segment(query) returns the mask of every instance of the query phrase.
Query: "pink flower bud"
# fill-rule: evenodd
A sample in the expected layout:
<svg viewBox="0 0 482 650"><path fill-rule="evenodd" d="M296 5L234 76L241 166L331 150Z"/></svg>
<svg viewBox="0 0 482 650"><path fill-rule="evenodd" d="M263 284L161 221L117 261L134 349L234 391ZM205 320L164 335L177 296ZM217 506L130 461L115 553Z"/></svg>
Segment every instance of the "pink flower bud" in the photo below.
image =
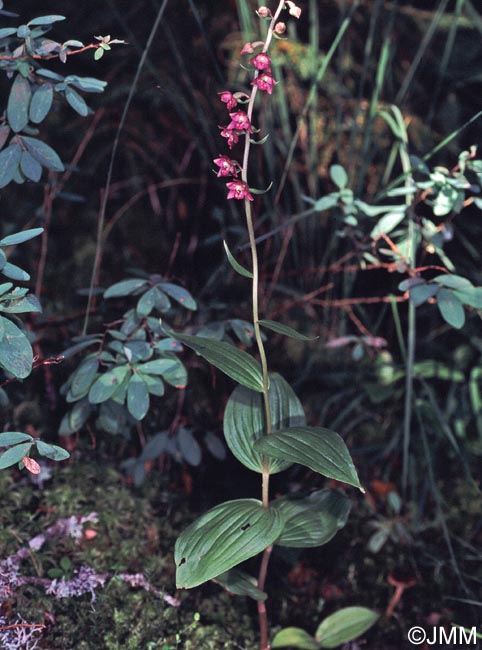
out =
<svg viewBox="0 0 482 650"><path fill-rule="evenodd" d="M269 8L265 6L262 6L258 8L257 13L261 18L271 18L272 16L272 14Z"/></svg>
<svg viewBox="0 0 482 650"><path fill-rule="evenodd" d="M293 16L298 19L301 15L301 8L297 6L294 2L290 0L286 0L286 4L288 5L289 9L289 14Z"/></svg>
<svg viewBox="0 0 482 650"><path fill-rule="evenodd" d="M277 35L281 35L281 34L285 33L286 29L286 24L283 22L278 22L275 26L274 30Z"/></svg>
<svg viewBox="0 0 482 650"><path fill-rule="evenodd" d="M254 51L253 45L251 43L248 43L244 44L240 52L241 55L252 54Z"/></svg>

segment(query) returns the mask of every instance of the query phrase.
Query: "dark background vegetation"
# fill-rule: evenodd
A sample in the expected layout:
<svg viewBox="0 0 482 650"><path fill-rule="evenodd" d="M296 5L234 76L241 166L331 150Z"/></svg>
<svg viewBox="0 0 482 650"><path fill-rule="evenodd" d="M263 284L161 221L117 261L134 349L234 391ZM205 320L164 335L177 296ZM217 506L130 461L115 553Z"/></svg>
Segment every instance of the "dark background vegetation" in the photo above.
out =
<svg viewBox="0 0 482 650"><path fill-rule="evenodd" d="M384 270L361 271L349 237L337 238L339 222L324 212L273 234L262 244L262 303L267 317L279 319L321 339L305 345L273 335L268 345L270 365L290 381L304 403L310 423L334 428L344 435L369 494L365 500L356 496L349 524L330 545L301 555L274 558L271 579L273 623L302 626L312 631L323 602L330 612L345 604L361 604L385 610L394 589L386 582L389 574L416 579L416 586L407 591L393 618L378 625L369 648L399 648L409 626L429 622L479 624L481 608L480 435L465 383L433 378L431 384L440 412L428 434L429 457L419 435L414 433L408 490L402 495L400 427L403 415L403 389L391 386L379 404L380 365L388 360L396 370L403 366L393 316L388 299L404 276ZM284 82L283 98L274 97L262 120L272 137L253 154L252 185L262 188L274 181L273 190L256 201L257 234L266 234L306 206L303 195L317 199L334 189L328 173L331 164L345 165L355 193L369 203L381 188L393 137L385 125L366 119L371 101L397 104L407 119L411 153L421 156L482 108L482 15L474 2L363 0L316 94L316 108L308 116L312 141L303 130L280 199L276 198L290 140L320 62L353 4L348 0L301 1L303 15L275 54ZM256 5L246 1L170 1L141 76L120 140L106 214L107 230L99 282L103 288L123 278L131 266L162 275L190 289L200 308L184 325L193 329L220 318L249 318L249 289L227 266L220 244L225 237L249 266L241 211L225 199L225 188L212 172L212 158L224 151L218 128L227 119L216 94L223 89L243 89L244 75L237 62L241 43L255 38L258 21L254 16L251 33L241 33ZM89 286L100 203L119 120L160 2L74 1L25 0L13 8L26 20L38 14L61 13L68 18L51 32L57 39L78 38L86 43L99 34L127 40L97 63L89 52L49 67L108 80L106 93L87 97L94 114L84 120L60 103L40 132L68 163L85 137L88 145L65 190L73 196L56 199L50 222L45 225L42 184L8 188L1 196L4 228L46 225L49 231L48 256L40 296L45 312L32 322L43 356L60 354L81 328L86 299L78 291ZM109 521L137 541L152 525L170 541L192 516L225 498L257 496L258 483L229 457L223 464L206 456L198 469L166 459L152 466L143 487L133 488L115 473L123 459L138 452L142 439L121 440L93 432L75 438L73 467L55 469L54 486L33 497L23 478L8 486L7 508L35 513L53 498L58 516L74 512L58 504L67 471L79 482L79 495L71 497L75 506L109 511L101 492L121 490L127 511L145 506L147 514L136 521ZM417 360L433 359L468 376L481 363L480 319L474 310L461 333L449 328L434 309L424 305L417 338ZM72 368L66 363L34 374L28 381L9 390L14 409L8 416L21 426L33 424L53 440L66 406L57 390ZM199 431L221 431L223 406L233 387L229 380L213 375L198 358L188 358L190 374L181 420ZM473 205L455 220L457 234L445 249L459 273L482 285L480 212ZM207 623L224 627L215 607L227 608L228 631L249 647L250 631L239 634L231 600L209 585L183 601L185 619L176 620L168 630L183 626L197 607ZM437 155L434 162L453 168L462 149L481 143L481 120L471 125ZM385 337L387 344L383 353L366 346L359 360L351 347L325 349L326 342L345 335ZM310 489L324 485L320 478L300 470L275 478L273 494L300 486ZM146 435L169 425L177 409L176 394L155 406L146 423ZM173 567L167 562L151 562L150 573L164 589L173 589ZM40 243L34 242L17 256L36 279ZM376 554L366 544L379 525L388 531L386 542ZM255 629L254 607L241 603L239 627ZM99 502L86 495L77 463L84 463ZM382 49L388 38L389 54L381 85L375 80ZM125 630L119 622L119 639L104 647L121 648L133 626L126 613ZM99 307L92 316L93 325L115 317L115 307ZM173 547L154 540L145 553L164 557ZM58 618L73 616L81 636L91 623L66 609ZM440 422L450 427L460 419L456 451ZM7 519L4 525L26 532L26 517ZM394 512L386 496L391 492L402 496L401 512ZM461 8L462 20L454 31L454 13ZM424 255L424 263L440 264L439 258ZM400 319L405 328L406 305L400 304ZM174 507L159 506L159 492ZM109 611L110 602L102 595L100 608ZM32 615L28 598L20 605ZM122 561L137 551L129 546ZM310 301L307 295L327 285ZM315 24L319 51L313 46ZM24 490L16 505L13 493ZM89 125L99 119L90 137ZM276 266L282 250L283 268ZM396 162L391 179L400 172Z"/></svg>

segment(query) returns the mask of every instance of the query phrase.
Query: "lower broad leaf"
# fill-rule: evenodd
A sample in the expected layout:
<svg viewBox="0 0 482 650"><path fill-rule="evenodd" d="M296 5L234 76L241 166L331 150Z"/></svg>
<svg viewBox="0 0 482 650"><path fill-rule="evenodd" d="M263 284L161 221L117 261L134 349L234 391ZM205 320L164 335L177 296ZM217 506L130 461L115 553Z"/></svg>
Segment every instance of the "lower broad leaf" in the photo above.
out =
<svg viewBox="0 0 482 650"><path fill-rule="evenodd" d="M255 578L244 572L238 569L231 569L231 570L220 575L213 579L213 581L219 584L230 593L242 596L248 596L257 601L263 601L267 599L267 594L256 587L257 583Z"/></svg>
<svg viewBox="0 0 482 650"><path fill-rule="evenodd" d="M437 295L437 304L439 311L446 323L459 330L465 323L465 314L463 306L459 299L449 290L441 288Z"/></svg>
<svg viewBox="0 0 482 650"><path fill-rule="evenodd" d="M130 414L138 421L142 420L148 412L150 402L148 388L142 377L137 374L133 374L129 380L127 388L127 406Z"/></svg>
<svg viewBox="0 0 482 650"><path fill-rule="evenodd" d="M300 628L290 627L281 630L280 632L276 634L273 640L272 645L273 650L276 649L286 648L300 650L319 650L319 645L314 638L310 636L307 632Z"/></svg>
<svg viewBox="0 0 482 650"><path fill-rule="evenodd" d="M301 464L324 476L350 484L364 491L360 483L352 460L343 439L334 431L320 427L291 427L263 437L254 443L254 449L261 453L274 458Z"/></svg>
<svg viewBox="0 0 482 650"><path fill-rule="evenodd" d="M346 523L351 507L350 499L340 490L325 489L314 492L307 497L301 498L283 497L273 502L273 507L281 510L285 520L285 525L281 536L276 540L276 544L282 546L302 548L321 546L331 540L334 536Z"/></svg>
<svg viewBox="0 0 482 650"><path fill-rule="evenodd" d="M379 616L376 612L367 608L355 606L345 608L326 618L319 626L315 636L320 648L335 648L356 638L365 632L378 620Z"/></svg>
<svg viewBox="0 0 482 650"><path fill-rule="evenodd" d="M36 443L39 454L48 458L55 461L67 460L70 456L69 452L63 448L56 445L52 445L39 440L37 440Z"/></svg>
<svg viewBox="0 0 482 650"><path fill-rule="evenodd" d="M178 588L191 588L214 578L263 551L275 541L282 531L284 523L280 512L270 507L265 509L260 501L253 499L241 499L225 502L213 508L202 516L184 531L177 540L175 548L176 582Z"/></svg>

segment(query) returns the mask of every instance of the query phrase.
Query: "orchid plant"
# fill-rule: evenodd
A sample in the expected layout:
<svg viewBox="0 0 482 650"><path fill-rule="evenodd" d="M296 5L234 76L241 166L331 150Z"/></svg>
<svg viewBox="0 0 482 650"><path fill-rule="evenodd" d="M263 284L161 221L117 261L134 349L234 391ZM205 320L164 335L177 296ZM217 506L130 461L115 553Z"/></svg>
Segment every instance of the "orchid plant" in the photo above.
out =
<svg viewBox="0 0 482 650"><path fill-rule="evenodd" d="M293 390L283 377L269 370L262 329L302 340L309 338L280 323L261 318L259 306L259 265L252 208L254 196L263 192L250 186L248 175L251 145L263 143L264 139L256 141L252 138L260 132L252 124L257 93L271 95L277 83L272 74L270 51L273 39L281 37L287 28L279 18L286 8L290 15L299 18L302 10L293 2L279 0L274 11L265 6L258 8L257 15L268 23L265 40L244 44L241 56L247 56L252 77L250 93L223 91L218 95L229 113L230 122L219 129L231 152L238 144L243 146L241 162L221 153L214 161L219 178L226 179L227 199L240 202L244 212L251 255L251 270L246 269L235 258L225 241L224 245L228 261L236 272L251 282L252 296L252 324L259 362L255 357L227 342L174 332L164 327L168 335L187 346L238 383L228 401L224 416L224 434L228 446L240 463L261 475L261 499L236 499L217 505L184 530L177 540L175 551L177 588L192 588L212 579L232 593L251 596L257 601L261 650L277 647L293 647L293 639L288 631L271 647L264 589L273 545L303 548L320 546L328 542L346 522L350 508L350 501L343 491L325 488L307 495L288 495L271 502L269 492L271 475L284 470L296 462L329 478L346 483L364 491L345 443L339 434L329 429L306 425L303 407ZM373 611L368 626L366 608L347 608L347 623L336 637L337 645L350 640L365 630L377 618ZM261 553L259 573L256 580L239 569L237 565ZM336 646L324 644L322 639L308 637L311 648ZM339 628L340 611L334 624ZM322 625L331 628L328 618Z"/></svg>

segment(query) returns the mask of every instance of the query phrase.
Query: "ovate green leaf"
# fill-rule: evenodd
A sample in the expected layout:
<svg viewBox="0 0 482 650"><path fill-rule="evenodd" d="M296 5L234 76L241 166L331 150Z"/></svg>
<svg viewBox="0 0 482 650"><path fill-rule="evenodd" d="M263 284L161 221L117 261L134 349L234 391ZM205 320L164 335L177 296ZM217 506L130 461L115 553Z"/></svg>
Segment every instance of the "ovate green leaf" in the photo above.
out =
<svg viewBox="0 0 482 650"><path fill-rule="evenodd" d="M30 153L42 166L53 171L61 172L64 171L64 166L56 152L47 144L35 138L26 136L22 136L22 140Z"/></svg>
<svg viewBox="0 0 482 650"><path fill-rule="evenodd" d="M100 376L91 387L89 393L89 401L93 404L104 402L112 397L126 377L130 370L127 365L123 365L114 368Z"/></svg>
<svg viewBox="0 0 482 650"><path fill-rule="evenodd" d="M445 321L454 328L459 329L465 324L465 314L463 306L459 299L455 296L453 292L443 288L441 288L437 295L437 305L441 315Z"/></svg>
<svg viewBox="0 0 482 650"><path fill-rule="evenodd" d="M38 182L40 180L42 172L42 168L39 162L33 158L33 156L27 151L23 151L21 156L20 167L22 172L26 177L34 182Z"/></svg>
<svg viewBox="0 0 482 650"><path fill-rule="evenodd" d="M33 19L28 22L28 26L38 26L49 25L55 22L65 20L65 17L61 15L44 15L46 16L41 16Z"/></svg>
<svg viewBox="0 0 482 650"><path fill-rule="evenodd" d="M224 417L224 434L229 448L239 461L251 470L261 473L263 469L263 455L254 449L254 443L264 435L266 431L263 398L259 393L242 386L238 386L231 395L226 406ZM270 380L269 397L272 425L274 431L290 427L304 425L305 421L303 408L299 400L290 386L279 374L270 374ZM291 463L284 460L271 458L268 464L270 475L288 468Z"/></svg>
<svg viewBox="0 0 482 650"><path fill-rule="evenodd" d="M350 484L364 491L360 484L354 465L344 441L336 432L320 427L291 427L263 437L254 444L254 449L259 452L271 457L303 465L325 476Z"/></svg>
<svg viewBox="0 0 482 650"><path fill-rule="evenodd" d="M142 287L148 283L145 279L129 279L116 283L107 289L104 293L104 298L110 298L126 296L132 294Z"/></svg>
<svg viewBox="0 0 482 650"><path fill-rule="evenodd" d="M280 498L273 502L273 507L281 509L285 522L285 526L281 535L276 541L277 545L300 548L321 546L331 540L334 536L346 523L351 507L350 501L344 493L338 490L327 489L314 492L305 498L297 498L291 495Z"/></svg>
<svg viewBox="0 0 482 650"><path fill-rule="evenodd" d="M275 635L272 644L273 650L284 648L288 650L319 650L319 644L307 632L300 628L292 627L285 628Z"/></svg>
<svg viewBox="0 0 482 650"><path fill-rule="evenodd" d="M37 440L36 443L39 454L52 460L57 461L67 460L70 456L69 452L63 448L59 446L50 444Z"/></svg>
<svg viewBox="0 0 482 650"><path fill-rule="evenodd" d="M15 143L8 146L7 148L0 152L0 188L3 188L11 182L17 170L21 157L22 151L20 147L17 143Z"/></svg>
<svg viewBox="0 0 482 650"><path fill-rule="evenodd" d="M29 112L29 108L31 97L31 87L29 81L20 74L17 74L10 91L7 107L7 119L10 126L14 132L19 132L28 124Z"/></svg>
<svg viewBox="0 0 482 650"><path fill-rule="evenodd" d="M7 319L3 319L4 330L5 332L4 336L0 341L0 366L18 379L22 379L28 376L31 372L33 360L33 354L31 344L25 335L14 323Z"/></svg>
<svg viewBox="0 0 482 650"><path fill-rule="evenodd" d="M48 83L45 83L37 88L32 97L29 112L30 121L36 124L38 124L42 122L48 114L51 108L53 101L53 89L52 85Z"/></svg>
<svg viewBox="0 0 482 650"><path fill-rule="evenodd" d="M31 442L22 444L18 444L10 448L3 453L0 457L0 469L4 469L9 467L21 461L28 453L33 443Z"/></svg>
<svg viewBox="0 0 482 650"><path fill-rule="evenodd" d="M336 164L331 166L329 171L331 179L336 186L340 189L345 189L348 183L348 178L347 174L345 170L341 165Z"/></svg>
<svg viewBox="0 0 482 650"><path fill-rule="evenodd" d="M0 446L8 446L20 443L29 441L33 442L34 440L32 436L28 434L21 432L4 432L0 434Z"/></svg>
<svg viewBox="0 0 482 650"><path fill-rule="evenodd" d="M241 499L223 503L211 509L185 530L178 538L175 546L176 582L178 588L191 588L214 578L267 548L279 535L283 527L283 521L279 512L270 507L265 509L260 501L253 499Z"/></svg>
<svg viewBox="0 0 482 650"><path fill-rule="evenodd" d="M34 228L18 232L7 236L0 240L0 246L7 246L16 245L22 243L31 239L41 234L45 230L42 228Z"/></svg>
<svg viewBox="0 0 482 650"><path fill-rule="evenodd" d="M149 393L147 385L144 381L138 374L133 374L129 380L127 391L127 406L130 413L135 419L139 421L143 419L149 410Z"/></svg>
<svg viewBox="0 0 482 650"><path fill-rule="evenodd" d="M229 592L236 595L244 596L248 596L258 601L264 601L267 597L266 593L257 588L257 580L248 574L238 569L231 569L231 570L220 575L213 579L213 580Z"/></svg>
<svg viewBox="0 0 482 650"><path fill-rule="evenodd" d="M341 645L358 637L368 630L378 619L379 615L372 610L362 607L348 607L340 610L326 618L319 626L315 636L321 648L336 648Z"/></svg>
<svg viewBox="0 0 482 650"><path fill-rule="evenodd" d="M197 305L191 294L187 290L182 287L173 284L167 283L162 283L156 286L160 289L173 299L179 303L187 309L192 310L197 310Z"/></svg>
<svg viewBox="0 0 482 650"><path fill-rule="evenodd" d="M85 101L81 95L71 88L67 87L65 91L65 97L70 106L80 115L84 117L88 115L89 109Z"/></svg>

